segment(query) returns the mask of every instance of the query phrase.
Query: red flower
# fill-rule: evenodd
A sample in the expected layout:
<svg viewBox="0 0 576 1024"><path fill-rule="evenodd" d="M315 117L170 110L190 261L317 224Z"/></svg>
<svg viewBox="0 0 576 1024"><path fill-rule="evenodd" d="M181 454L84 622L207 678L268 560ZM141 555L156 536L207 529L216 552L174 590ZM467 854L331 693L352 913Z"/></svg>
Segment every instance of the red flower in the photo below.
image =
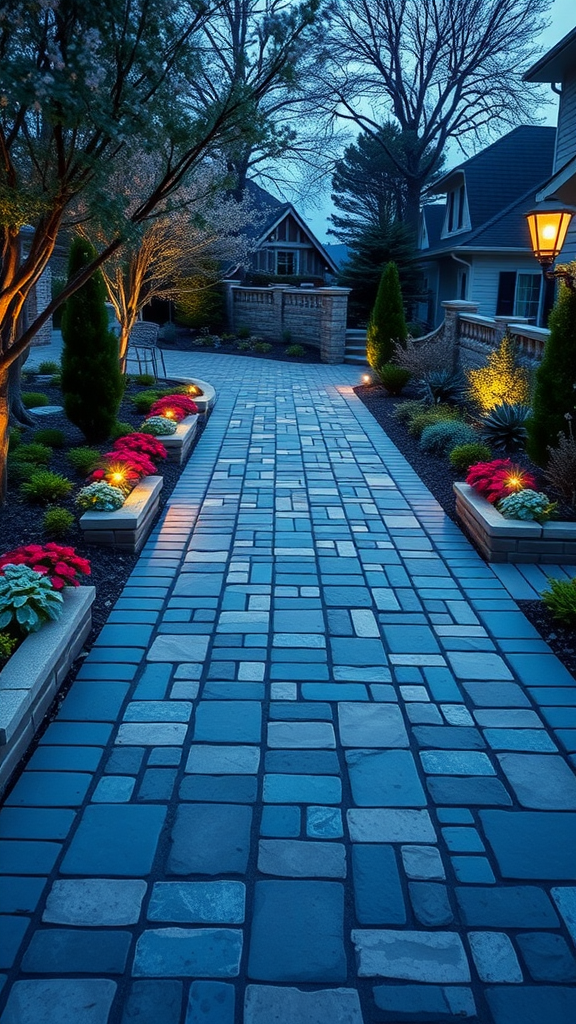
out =
<svg viewBox="0 0 576 1024"><path fill-rule="evenodd" d="M191 399L184 395L180 394L165 396L154 402L150 410L149 417L156 416L166 416L178 422L190 415L197 413L198 409L196 405Z"/></svg>
<svg viewBox="0 0 576 1024"><path fill-rule="evenodd" d="M164 459L168 456L165 446L153 436L144 433L136 432L135 433L119 438L115 443L113 447L115 451L120 452L130 451L146 455L151 459L156 460Z"/></svg>
<svg viewBox="0 0 576 1024"><path fill-rule="evenodd" d="M524 488L534 488L536 484L535 478L531 474L520 467L512 463L510 459L499 459L489 462L476 464L470 467L465 481L492 504Z"/></svg>
<svg viewBox="0 0 576 1024"><path fill-rule="evenodd" d="M67 586L78 586L77 574L89 575L91 571L89 561L77 555L74 548L50 542L43 546L34 544L26 545L0 556L0 573L6 564L22 564L30 566L33 570L43 575L48 575L54 588L60 590Z"/></svg>

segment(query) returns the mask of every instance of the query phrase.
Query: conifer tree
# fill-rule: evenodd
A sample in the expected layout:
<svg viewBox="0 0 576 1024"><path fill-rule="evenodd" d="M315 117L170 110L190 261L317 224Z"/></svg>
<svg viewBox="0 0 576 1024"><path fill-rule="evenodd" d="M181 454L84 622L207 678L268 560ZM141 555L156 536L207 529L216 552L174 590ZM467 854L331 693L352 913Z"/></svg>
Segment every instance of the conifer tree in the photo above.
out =
<svg viewBox="0 0 576 1024"><path fill-rule="evenodd" d="M566 414L574 415L576 396L575 386L576 382L576 289L561 284L558 299L549 317L549 336L546 343L543 357L537 371L532 415L527 424L529 436L527 450L533 461L543 466L547 460L547 448L558 444L558 434L567 432Z"/></svg>
<svg viewBox="0 0 576 1024"><path fill-rule="evenodd" d="M379 286L375 304L370 317L367 333L367 358L370 366L376 370L392 360L395 342L405 344L408 332L404 313L398 269L395 262L391 261L384 268Z"/></svg>
<svg viewBox="0 0 576 1024"><path fill-rule="evenodd" d="M101 273L97 271L66 301L62 318L63 351L62 356L62 387L65 412L70 421L79 428L91 444L108 440L116 418L122 394L122 382L118 358L118 338L109 330L106 306L106 292ZM68 268L69 279L94 260L97 252L86 239L76 237L71 246Z"/></svg>

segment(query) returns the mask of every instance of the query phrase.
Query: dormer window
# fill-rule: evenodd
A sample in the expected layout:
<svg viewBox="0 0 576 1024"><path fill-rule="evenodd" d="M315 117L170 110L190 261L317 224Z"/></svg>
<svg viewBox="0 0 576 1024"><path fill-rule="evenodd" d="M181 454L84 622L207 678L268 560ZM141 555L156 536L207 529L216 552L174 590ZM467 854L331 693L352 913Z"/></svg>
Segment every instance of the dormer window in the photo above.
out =
<svg viewBox="0 0 576 1024"><path fill-rule="evenodd" d="M447 200L447 211L444 231L443 236L460 231L465 230L469 227L467 214L466 195L465 185L463 184L448 193Z"/></svg>

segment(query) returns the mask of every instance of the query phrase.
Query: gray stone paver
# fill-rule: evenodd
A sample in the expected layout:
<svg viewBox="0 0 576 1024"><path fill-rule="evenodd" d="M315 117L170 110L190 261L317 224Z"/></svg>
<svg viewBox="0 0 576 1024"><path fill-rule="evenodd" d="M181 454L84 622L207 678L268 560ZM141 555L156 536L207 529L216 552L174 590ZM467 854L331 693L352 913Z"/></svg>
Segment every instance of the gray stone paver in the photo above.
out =
<svg viewBox="0 0 576 1024"><path fill-rule="evenodd" d="M171 372L210 379L219 390L219 401L162 517L67 698L0 812L0 979L0 1024L128 1024L133 1019L164 1024L372 1024L384 1020L479 1020L486 1024L517 1024L526 1019L562 1024L575 1019L576 958L576 682L558 663L518 609L514 598L534 598L545 577L530 566L486 566L353 394L359 374L353 367L299 366L217 356L168 353Z"/></svg>

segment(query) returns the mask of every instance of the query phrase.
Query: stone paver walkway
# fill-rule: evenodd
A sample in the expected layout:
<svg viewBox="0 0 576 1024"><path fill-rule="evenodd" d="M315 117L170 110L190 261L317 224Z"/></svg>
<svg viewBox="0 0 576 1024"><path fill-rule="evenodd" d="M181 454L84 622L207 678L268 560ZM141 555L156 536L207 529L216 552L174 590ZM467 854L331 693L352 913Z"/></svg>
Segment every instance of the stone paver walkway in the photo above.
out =
<svg viewBox="0 0 576 1024"><path fill-rule="evenodd" d="M6 972L0 1024L372 1024L383 1021L476 1019L487 1024L572 1024L576 1017L576 775L576 684L523 617L499 578L482 562L352 392L357 370L173 354L170 369L212 380L220 390L219 402L165 512L65 701L0 812L0 965Z"/></svg>

